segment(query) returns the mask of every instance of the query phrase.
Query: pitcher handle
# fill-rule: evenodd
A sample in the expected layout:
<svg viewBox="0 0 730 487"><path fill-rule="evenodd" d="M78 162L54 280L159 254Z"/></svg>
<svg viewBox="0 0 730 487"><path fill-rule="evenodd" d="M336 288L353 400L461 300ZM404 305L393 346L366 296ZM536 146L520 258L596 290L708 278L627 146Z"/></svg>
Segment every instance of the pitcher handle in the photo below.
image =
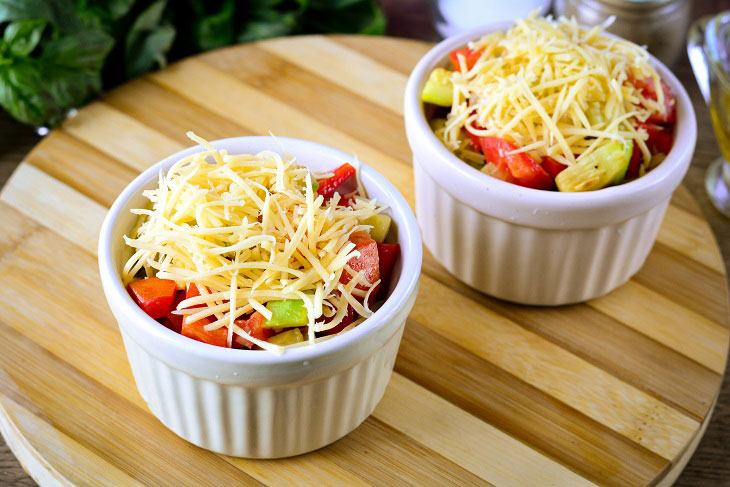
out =
<svg viewBox="0 0 730 487"><path fill-rule="evenodd" d="M705 47L706 45L706 28L713 16L706 16L699 19L692 24L688 33L687 44L687 51L690 63L702 95L708 106L710 102L710 64Z"/></svg>

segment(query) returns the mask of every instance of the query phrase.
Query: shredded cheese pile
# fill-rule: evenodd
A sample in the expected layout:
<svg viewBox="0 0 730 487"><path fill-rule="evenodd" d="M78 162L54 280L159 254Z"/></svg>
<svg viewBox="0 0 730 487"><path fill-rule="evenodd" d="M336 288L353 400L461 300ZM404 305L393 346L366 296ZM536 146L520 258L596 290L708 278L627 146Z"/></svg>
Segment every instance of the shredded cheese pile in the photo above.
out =
<svg viewBox="0 0 730 487"><path fill-rule="evenodd" d="M475 161L481 155L469 153L469 141L462 132L462 126L475 135L503 138L520 148L513 153L527 152L539 162L544 155L566 165L574 164L611 139L623 141L634 140L642 151L644 167L650 163L651 155L645 141L649 137L644 130L636 130L636 120L643 122L655 111L665 113L663 92L657 72L650 64L647 51L631 42L606 36L602 33L606 25L597 26L588 30L580 28L575 19L539 18L535 13L526 19L518 20L507 32L495 32L468 44L469 48L483 50L480 58L470 70L466 70L465 59L460 55L461 72L454 72L451 78L454 86L453 103L445 124L441 124L435 131L450 149ZM654 100L645 97L629 80L653 78L658 99ZM474 129L473 122L485 130Z"/></svg>
<svg viewBox="0 0 730 487"><path fill-rule="evenodd" d="M362 305L355 297L367 297L378 283L368 283L361 273L355 273L346 263L359 254L349 239L351 233L371 228L358 222L384 210L384 205L358 195L349 207L338 206L339 192L326 202L312 188L313 176L307 168L296 163L294 158L267 151L256 154L228 154L189 132L188 136L203 146L203 150L176 162L165 175L160 174L158 187L143 193L151 202L151 209L133 209L132 213L139 215L138 225L124 241L135 250L122 269L125 286L142 269L150 276L175 280L181 288L187 283L194 282L202 294L182 301L175 313L186 314L192 322L209 316L213 321L204 327L208 331L227 326L229 348L234 333L267 350L281 352L283 347L256 339L234 324L234 320L257 310L268 320L272 315L264 304L271 300L302 299L307 309L309 324L308 344L316 343L315 333L338 326L347 312L349 303L361 317L344 330L350 329L372 313L365 298ZM353 276L345 286L339 282L343 271ZM366 195L358 180L358 194ZM332 174L319 174L320 179Z"/></svg>

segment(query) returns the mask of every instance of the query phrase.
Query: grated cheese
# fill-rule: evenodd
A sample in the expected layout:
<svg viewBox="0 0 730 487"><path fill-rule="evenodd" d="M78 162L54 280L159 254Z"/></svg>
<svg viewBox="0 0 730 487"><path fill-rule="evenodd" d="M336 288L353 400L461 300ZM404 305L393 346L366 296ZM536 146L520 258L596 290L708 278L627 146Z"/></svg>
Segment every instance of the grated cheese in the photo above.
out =
<svg viewBox="0 0 730 487"><path fill-rule="evenodd" d="M159 175L157 188L143 192L152 207L131 210L139 220L124 242L135 250L123 267L122 277L126 286L142 268L147 275L176 281L180 288L191 282L197 285L200 295L182 301L174 312L194 321L209 317L212 321L203 327L208 331L226 327L228 332L228 347L232 346L234 333L265 349L281 353L284 347L254 339L233 321L255 310L270 320L271 312L264 306L269 300L302 299L307 310L309 335L307 343L316 344L315 332L330 329L340 324L349 306L355 304L362 319L370 316L372 311L358 302L353 293L357 284L371 292L377 283L370 284L359 275L345 285L338 283L350 259L359 255L349 238L352 233L366 228L358 222L385 210L383 205L367 198L358 178L359 194L350 207L337 207L338 193L326 203L312 188L312 173L289 156L266 150L257 154L229 154L224 150L217 150L195 134L187 134L205 149L175 163L165 175Z"/></svg>
<svg viewBox="0 0 730 487"><path fill-rule="evenodd" d="M651 156L646 146L647 132L634 129L637 120L643 122L654 112L665 113L664 95L658 73L651 65L646 50L623 39L611 38L603 34L606 24L583 30L574 19L540 18L534 13L527 18L519 20L506 32L494 32L468 44L470 48L483 51L472 69L466 70L465 58L459 53L458 59L462 70L452 72L453 102L445 124L433 130L448 148L467 161L475 161L479 156L470 150L470 142L462 128L478 136L499 137L517 145L520 152L527 152L538 161L548 155L565 164L572 165L610 140L634 141L642 151L644 167L649 165ZM657 100L648 99L628 80L651 78L656 88ZM588 110L600 114L600 120L592 122Z"/></svg>

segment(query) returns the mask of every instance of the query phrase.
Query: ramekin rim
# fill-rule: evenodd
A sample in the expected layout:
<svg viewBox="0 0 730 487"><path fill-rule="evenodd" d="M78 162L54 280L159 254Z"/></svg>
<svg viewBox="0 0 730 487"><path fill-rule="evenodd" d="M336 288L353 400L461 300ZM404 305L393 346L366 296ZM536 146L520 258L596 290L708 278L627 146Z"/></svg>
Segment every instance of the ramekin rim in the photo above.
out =
<svg viewBox="0 0 730 487"><path fill-rule="evenodd" d="M299 144L313 146L317 151L328 152L342 160L355 161L361 173L373 178L392 200L386 202L393 213L399 212L403 225L398 227L403 236L403 245L401 250L402 268L400 277L388 299L374 314L352 330L315 345L290 349L281 355L266 351L252 351L217 347L190 339L168 329L145 314L133 301L122 284L120 276L115 272L111 254L112 231L123 207L133 197L162 170L181 158L202 149L197 145L183 149L160 160L137 176L117 197L107 213L101 228L98 247L98 257L101 279L113 299L120 300L126 315L130 317L130 324L156 340L161 340L185 353L193 354L196 358L226 364L266 366L299 363L335 355L357 345L388 322L416 291L420 275L422 256L421 236L415 217L409 205L395 186L373 168L344 152L320 143L291 137L251 136L241 136L215 140L210 142L216 148L244 139L250 140L252 144L265 141L275 141L287 149Z"/></svg>

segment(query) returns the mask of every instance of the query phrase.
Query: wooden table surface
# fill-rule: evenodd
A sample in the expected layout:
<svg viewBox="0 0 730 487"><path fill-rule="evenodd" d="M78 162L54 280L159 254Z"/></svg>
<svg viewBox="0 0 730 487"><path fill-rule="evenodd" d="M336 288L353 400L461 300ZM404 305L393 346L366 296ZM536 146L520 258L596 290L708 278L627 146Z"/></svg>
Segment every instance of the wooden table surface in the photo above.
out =
<svg viewBox="0 0 730 487"><path fill-rule="evenodd" d="M695 455L678 481L676 485L727 485L730 477L730 444L730 388L726 381L719 399L718 405L708 430ZM690 70L685 60L673 69L691 93L698 114L699 132L698 143L693 164L685 181L686 185L700 204L704 215L711 224L720 245L726 265L730 260L730 226L728 221L712 209L704 193L703 182L704 170L711 161L719 155L710 126L709 117L697 90ZM13 123L3 114L0 120L0 130L2 134L0 141L0 184L4 182L25 152L36 143L37 139L30 130ZM0 449L0 484L5 485L34 485L22 471L4 445Z"/></svg>

